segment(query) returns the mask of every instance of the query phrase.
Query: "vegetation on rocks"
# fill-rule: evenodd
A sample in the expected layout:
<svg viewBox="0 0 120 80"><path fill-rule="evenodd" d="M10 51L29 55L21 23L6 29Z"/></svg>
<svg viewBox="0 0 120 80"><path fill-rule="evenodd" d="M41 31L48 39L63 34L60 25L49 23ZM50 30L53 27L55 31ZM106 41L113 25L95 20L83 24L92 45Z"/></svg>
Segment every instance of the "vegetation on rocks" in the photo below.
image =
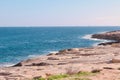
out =
<svg viewBox="0 0 120 80"><path fill-rule="evenodd" d="M90 79L86 77L95 75L95 73L89 72L81 72L83 71L79 72L80 73L70 75L66 74L53 75L46 78L42 78L34 79L32 80L90 80Z"/></svg>

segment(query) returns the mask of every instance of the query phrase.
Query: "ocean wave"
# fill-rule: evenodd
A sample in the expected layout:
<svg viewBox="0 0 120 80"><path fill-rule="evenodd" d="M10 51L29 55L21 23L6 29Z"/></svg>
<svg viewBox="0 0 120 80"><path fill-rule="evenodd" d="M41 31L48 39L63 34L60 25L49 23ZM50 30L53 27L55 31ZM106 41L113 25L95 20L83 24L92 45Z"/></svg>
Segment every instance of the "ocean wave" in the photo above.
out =
<svg viewBox="0 0 120 80"><path fill-rule="evenodd" d="M0 63L0 67L9 67L15 65L14 63L2 63L1 65Z"/></svg>
<svg viewBox="0 0 120 80"><path fill-rule="evenodd" d="M49 51L49 53L58 53L60 51Z"/></svg>
<svg viewBox="0 0 120 80"><path fill-rule="evenodd" d="M100 39L92 38L92 35L94 34L87 34L85 35L81 38L86 39L98 41L102 39ZM96 34L100 34L108 32L106 31L101 31L103 32L99 32Z"/></svg>
<svg viewBox="0 0 120 80"><path fill-rule="evenodd" d="M40 56L49 54L50 53L58 53L58 51L44 51L44 53L40 54L35 54L31 55L33 54L29 55L28 54L28 58L35 58Z"/></svg>
<svg viewBox="0 0 120 80"><path fill-rule="evenodd" d="M101 43L100 42L92 44L93 47L97 46L99 46L97 45Z"/></svg>
<svg viewBox="0 0 120 80"><path fill-rule="evenodd" d="M88 34L84 36L83 35L82 39L92 40L97 41L99 41L99 39L92 38L92 34Z"/></svg>
<svg viewBox="0 0 120 80"><path fill-rule="evenodd" d="M108 32L109 31L101 31L103 32L99 32L96 34L100 34Z"/></svg>
<svg viewBox="0 0 120 80"><path fill-rule="evenodd" d="M111 40L106 40L102 39L92 38L92 34L88 34L84 36L83 35L82 39L86 39L91 40L103 42L109 42Z"/></svg>
<svg viewBox="0 0 120 80"><path fill-rule="evenodd" d="M41 55L37 54L34 54L32 55L28 55L28 58L36 58Z"/></svg>
<svg viewBox="0 0 120 80"><path fill-rule="evenodd" d="M91 46L96 46L101 43L111 42L111 40L106 40L102 39L92 38L92 35L94 34L88 34L86 35L85 35L81 38L83 39L92 40L93 41L97 41ZM102 33L106 33L104 32L99 32L98 34Z"/></svg>

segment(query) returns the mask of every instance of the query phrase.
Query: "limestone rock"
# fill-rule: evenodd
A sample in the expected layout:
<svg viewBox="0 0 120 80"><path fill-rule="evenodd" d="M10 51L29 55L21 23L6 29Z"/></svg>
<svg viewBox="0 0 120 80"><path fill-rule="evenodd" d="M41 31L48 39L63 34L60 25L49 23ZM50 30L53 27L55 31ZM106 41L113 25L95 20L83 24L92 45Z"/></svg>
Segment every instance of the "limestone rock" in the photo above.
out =
<svg viewBox="0 0 120 80"><path fill-rule="evenodd" d="M111 60L110 63L120 63L120 59L115 58Z"/></svg>
<svg viewBox="0 0 120 80"><path fill-rule="evenodd" d="M47 61L48 60L59 60L59 58L53 57L48 57Z"/></svg>
<svg viewBox="0 0 120 80"><path fill-rule="evenodd" d="M77 52L79 51L79 48L70 48L72 49L68 49L68 51Z"/></svg>
<svg viewBox="0 0 120 80"><path fill-rule="evenodd" d="M120 42L120 30L118 31L113 31L99 34L96 34L92 35L92 38L105 39L110 40L114 40Z"/></svg>

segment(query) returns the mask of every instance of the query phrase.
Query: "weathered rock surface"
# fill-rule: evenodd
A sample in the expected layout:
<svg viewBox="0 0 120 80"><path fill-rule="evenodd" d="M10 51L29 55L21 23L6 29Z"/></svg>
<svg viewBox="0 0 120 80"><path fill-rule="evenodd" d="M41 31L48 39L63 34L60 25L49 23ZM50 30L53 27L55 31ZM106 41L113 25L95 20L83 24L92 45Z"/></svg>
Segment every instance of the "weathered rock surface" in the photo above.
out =
<svg viewBox="0 0 120 80"><path fill-rule="evenodd" d="M7 78L9 80L11 78L13 78L13 80L25 80L35 78L39 76L44 77L46 77L46 74L56 74L65 73L67 72L67 68L74 67L79 71L83 70L84 71L91 71L95 69L104 69L104 67L113 67L118 68L119 66L118 64L117 67L116 67L116 63L119 64L120 64L120 61L118 55L120 55L120 47L113 47L110 45L106 45L108 46L99 46L95 47L87 48L68 49L60 51L56 54L47 56L41 56L37 58L29 59L21 62L15 65L13 66L15 67L1 68L0 69L0 80L7 80L4 78Z"/></svg>
<svg viewBox="0 0 120 80"><path fill-rule="evenodd" d="M96 34L92 35L92 38L105 39L110 40L114 40L120 42L120 30L118 31L113 31L99 34Z"/></svg>

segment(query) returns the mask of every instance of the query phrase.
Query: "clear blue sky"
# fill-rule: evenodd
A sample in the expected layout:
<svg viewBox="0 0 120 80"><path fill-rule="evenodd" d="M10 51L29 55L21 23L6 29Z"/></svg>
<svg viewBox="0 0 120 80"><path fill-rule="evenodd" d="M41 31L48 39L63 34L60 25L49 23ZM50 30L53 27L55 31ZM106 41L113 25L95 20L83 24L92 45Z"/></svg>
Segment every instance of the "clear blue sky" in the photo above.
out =
<svg viewBox="0 0 120 80"><path fill-rule="evenodd" d="M104 26L108 25L113 26L119 26L120 24L120 0L0 0L0 26L69 26L67 25L74 26Z"/></svg>

